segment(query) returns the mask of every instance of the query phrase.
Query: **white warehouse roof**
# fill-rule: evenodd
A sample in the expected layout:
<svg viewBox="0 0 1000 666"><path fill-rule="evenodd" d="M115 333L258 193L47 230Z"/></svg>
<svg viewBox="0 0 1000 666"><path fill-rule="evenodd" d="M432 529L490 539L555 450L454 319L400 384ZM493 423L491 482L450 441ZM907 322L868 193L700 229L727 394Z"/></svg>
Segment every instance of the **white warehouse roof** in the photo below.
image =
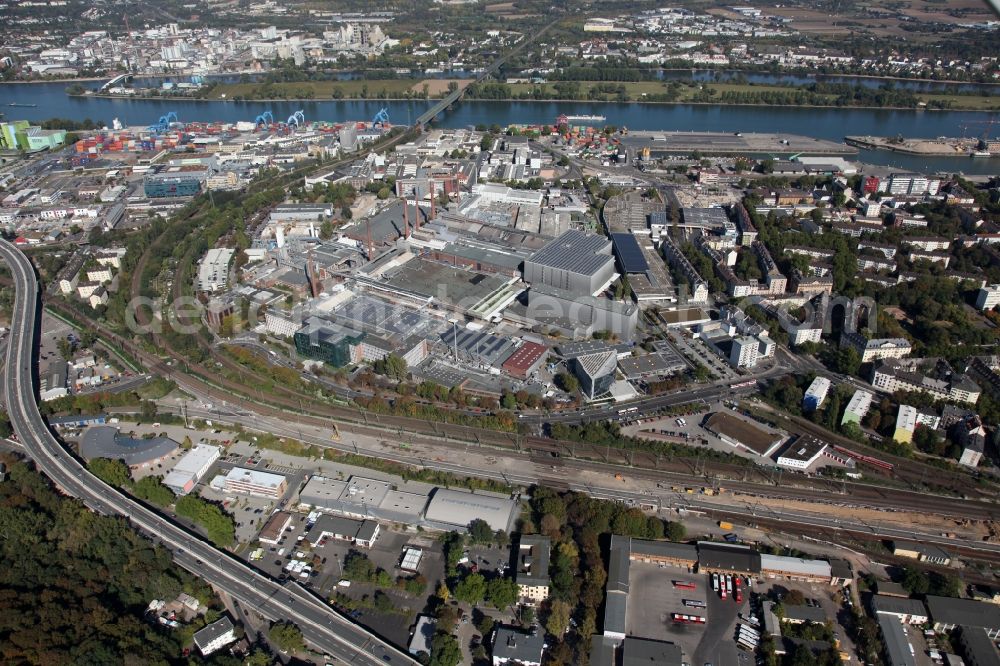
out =
<svg viewBox="0 0 1000 666"><path fill-rule="evenodd" d="M774 571L786 575L796 575L812 577L831 578L831 566L829 562L824 560L809 560L791 557L770 555L761 553L760 558L762 572Z"/></svg>

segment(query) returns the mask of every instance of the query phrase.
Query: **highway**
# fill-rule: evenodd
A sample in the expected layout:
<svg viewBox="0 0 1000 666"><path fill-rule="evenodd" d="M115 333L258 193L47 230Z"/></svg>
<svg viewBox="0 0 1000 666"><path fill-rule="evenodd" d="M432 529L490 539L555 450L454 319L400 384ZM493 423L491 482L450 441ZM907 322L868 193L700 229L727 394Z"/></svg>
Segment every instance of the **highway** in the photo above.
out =
<svg viewBox="0 0 1000 666"><path fill-rule="evenodd" d="M32 266L25 256L9 242L0 239L0 255L11 269L16 291L11 330L5 355L7 376L2 389L10 419L19 440L40 470L65 492L81 499L90 509L103 514L124 516L138 528L160 540L172 552L178 564L269 619L291 621L299 627L310 646L331 656L338 662L352 664L417 664L410 657L333 611L327 603L293 582L281 585L225 552L218 550L201 537L179 526L100 481L66 450L49 430L38 409L36 401L36 338L40 325L39 286Z"/></svg>

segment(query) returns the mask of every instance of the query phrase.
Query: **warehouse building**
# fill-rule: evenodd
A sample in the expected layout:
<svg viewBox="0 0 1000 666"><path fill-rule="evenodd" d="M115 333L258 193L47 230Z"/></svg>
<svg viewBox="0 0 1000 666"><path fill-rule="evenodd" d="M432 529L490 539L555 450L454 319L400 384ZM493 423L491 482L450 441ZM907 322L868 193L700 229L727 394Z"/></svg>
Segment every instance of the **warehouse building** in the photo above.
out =
<svg viewBox="0 0 1000 666"><path fill-rule="evenodd" d="M480 519L486 521L492 530L511 531L518 516L518 503L510 498L499 495L483 493L475 493L445 488L436 488L432 493L425 514L426 523L435 529L465 531L473 520Z"/></svg>
<svg viewBox="0 0 1000 666"><path fill-rule="evenodd" d="M946 566L950 565L952 558L951 554L935 545L903 540L897 540L892 542L892 551L894 555L911 559L915 559L922 562L929 562Z"/></svg>
<svg viewBox="0 0 1000 666"><path fill-rule="evenodd" d="M790 580L829 584L832 578L831 564L824 560L809 560L801 558L760 554L760 561L761 573L768 578L780 578Z"/></svg>
<svg viewBox="0 0 1000 666"><path fill-rule="evenodd" d="M379 536L381 529L379 523L373 520L356 520L340 516L325 514L317 519L309 535L310 542L315 546L325 539L331 538L348 542L366 548L371 548Z"/></svg>
<svg viewBox="0 0 1000 666"><path fill-rule="evenodd" d="M614 259L612 255L612 243L606 237L577 230L569 230L544 246L524 262L524 281L534 286L545 285L581 295L593 295L610 283L615 273Z"/></svg>
<svg viewBox="0 0 1000 666"><path fill-rule="evenodd" d="M549 350L548 347L531 341L525 341L502 363L501 369L509 375L521 379L526 379L536 371L544 361Z"/></svg>
<svg viewBox="0 0 1000 666"><path fill-rule="evenodd" d="M736 544L726 544L710 542L698 542L697 546L698 554L698 573L740 574L750 576L757 576L761 571L761 555L750 547Z"/></svg>
<svg viewBox="0 0 1000 666"><path fill-rule="evenodd" d="M163 485L169 488L177 495L184 495L190 492L207 474L212 465L218 460L221 454L221 447L205 444L198 444L183 456L168 474L163 478Z"/></svg>

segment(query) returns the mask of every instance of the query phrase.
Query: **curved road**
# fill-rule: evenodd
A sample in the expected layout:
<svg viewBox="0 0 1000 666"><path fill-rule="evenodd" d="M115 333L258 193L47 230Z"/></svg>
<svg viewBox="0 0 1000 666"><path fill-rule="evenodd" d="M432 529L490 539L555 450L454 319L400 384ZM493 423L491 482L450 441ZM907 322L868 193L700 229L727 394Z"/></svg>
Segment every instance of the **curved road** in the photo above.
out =
<svg viewBox="0 0 1000 666"><path fill-rule="evenodd" d="M172 551L178 564L269 619L294 621L312 647L348 664L417 664L411 658L333 611L326 603L294 582L282 585L211 545L203 539L120 493L95 477L61 445L49 430L38 409L35 399L35 335L39 326L38 283L32 266L25 256L9 242L0 239L0 254L9 266L15 282L16 295L5 359L7 374L3 392L11 422L22 444L40 469L62 490L81 499L93 510L104 514L125 516L137 527L160 540Z"/></svg>

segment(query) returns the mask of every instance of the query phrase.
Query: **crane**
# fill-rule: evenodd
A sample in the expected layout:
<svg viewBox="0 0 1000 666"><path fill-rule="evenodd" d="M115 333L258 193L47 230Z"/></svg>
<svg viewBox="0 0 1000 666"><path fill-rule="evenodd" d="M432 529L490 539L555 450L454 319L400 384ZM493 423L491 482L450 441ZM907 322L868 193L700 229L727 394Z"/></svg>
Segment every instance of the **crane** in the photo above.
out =
<svg viewBox="0 0 1000 666"><path fill-rule="evenodd" d="M987 120L978 120L968 121L961 125L964 139L966 130L974 126L984 126L985 128L979 138L979 148L985 148L987 142L993 126L1000 123L995 117L991 117Z"/></svg>
<svg viewBox="0 0 1000 666"><path fill-rule="evenodd" d="M302 110L298 110L290 116L286 122L286 124L290 126L293 125L297 128L301 127L305 122L304 112Z"/></svg>
<svg viewBox="0 0 1000 666"><path fill-rule="evenodd" d="M375 116L372 121L372 126L373 128L377 126L383 129L388 122L389 122L389 118L387 108L383 107L378 112Z"/></svg>
<svg viewBox="0 0 1000 666"><path fill-rule="evenodd" d="M257 116L254 122L256 126L262 126L267 127L274 124L274 118L273 113L269 110L268 110Z"/></svg>

